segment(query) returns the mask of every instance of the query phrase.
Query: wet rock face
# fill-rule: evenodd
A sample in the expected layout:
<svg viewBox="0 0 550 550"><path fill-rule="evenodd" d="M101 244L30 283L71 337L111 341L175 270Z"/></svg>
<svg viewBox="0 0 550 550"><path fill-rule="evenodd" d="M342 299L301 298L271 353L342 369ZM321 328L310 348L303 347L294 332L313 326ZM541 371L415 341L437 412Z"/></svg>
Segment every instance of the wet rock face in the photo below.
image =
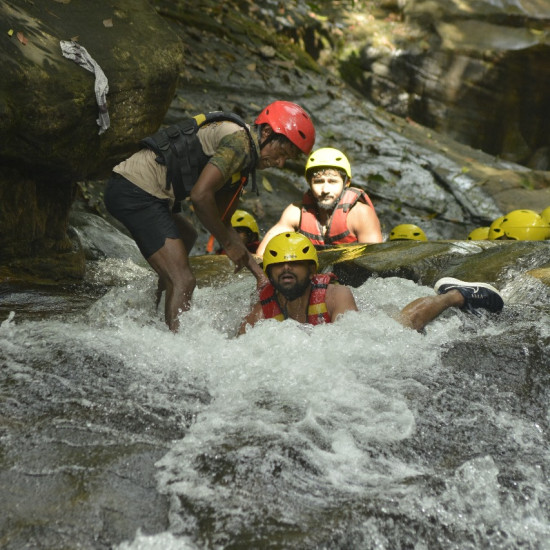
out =
<svg viewBox="0 0 550 550"><path fill-rule="evenodd" d="M404 240L368 245L349 245L329 250L319 251L321 269L335 272L342 283L355 287L362 285L369 277L399 277L409 279L432 288L438 279L449 276L466 281L483 281L492 283L501 288L507 284L512 292L532 292L526 300L530 303L547 306L550 286L550 242L501 240L483 241L431 241L425 242ZM519 266L526 271L521 277L508 274ZM512 276L516 280L511 284Z"/></svg>
<svg viewBox="0 0 550 550"><path fill-rule="evenodd" d="M547 62L550 49L545 29L550 18L550 9L547 2L535 0L507 6L486 1L460 3L449 0L430 2L426 0L407 0L401 13L403 23L391 28L399 32L388 33L386 42L370 38L357 49L356 58L343 62L352 81L376 103L401 116L409 116L419 123L445 133L452 138L489 153L540 170L548 170L550 165L549 146L550 120L546 114L550 79L550 67Z"/></svg>
<svg viewBox="0 0 550 550"><path fill-rule="evenodd" d="M0 43L0 60L3 75L0 85L0 110L2 121L0 128L0 163L3 168L0 177L0 251L4 260L18 257L63 254L72 248L66 242L67 219L76 181L90 177L107 175L114 164L135 150L139 139L155 130L161 123L174 93L183 51L179 39L146 0L123 0L115 4L102 0L93 3L77 0L44 3L15 0L0 5L0 18L5 39ZM110 127L100 136L97 122L99 111L94 89L95 74L62 55L61 40L75 40L85 48L107 77L109 88L107 99Z"/></svg>
<svg viewBox="0 0 550 550"><path fill-rule="evenodd" d="M325 73L303 49L311 47L303 34L322 27L321 19L312 17L310 9L300 11L301 2L251 4L215 1L158 0L153 4L122 0L114 7L102 0L91 5L83 0L59 0L49 3L15 0L0 4L0 20L6 24L6 38L0 45L0 59L3 71L0 88L0 280L82 278L86 261L97 252L86 248L89 235L104 229L70 220L72 241L66 238L69 208L75 197L76 181L81 190L95 180L98 192L91 210L105 216L101 191L111 167L134 151L139 140L162 124L171 124L183 117L211 110L232 110L251 123L263 106L276 99L289 99L302 105L313 117L317 130L316 147L336 146L346 153L353 166L353 184L366 190L373 200L386 235L397 223L417 223L431 239L464 239L475 226L484 225L515 207L539 210L550 203L549 172L536 172L463 145L437 132L380 110L353 91L332 72ZM304 159L288 163L284 170L272 169L259 176L260 196L247 189L240 206L256 215L262 234L275 223L288 203L299 200L305 190ZM99 136L98 109L94 93L94 75L62 56L59 41L77 37L109 78L108 109L112 126ZM184 208L200 234L192 254L204 254L209 234L186 204ZM424 50L423 26L409 43L409 55L420 55ZM382 2L389 9L403 9L404 2ZM344 36L332 27L321 38ZM338 22L343 17L340 3L333 3ZM401 36L397 31L383 36Z"/></svg>

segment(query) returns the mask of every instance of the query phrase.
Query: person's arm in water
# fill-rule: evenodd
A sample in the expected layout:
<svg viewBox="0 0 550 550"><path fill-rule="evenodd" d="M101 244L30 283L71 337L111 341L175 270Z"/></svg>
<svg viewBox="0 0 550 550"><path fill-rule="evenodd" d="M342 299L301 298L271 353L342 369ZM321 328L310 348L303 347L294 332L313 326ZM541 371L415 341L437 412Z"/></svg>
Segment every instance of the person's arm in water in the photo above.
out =
<svg viewBox="0 0 550 550"><path fill-rule="evenodd" d="M358 201L349 212L347 220L348 229L356 236L358 243L378 243L383 241L380 223L377 215L373 208L366 204Z"/></svg>
<svg viewBox="0 0 550 550"><path fill-rule="evenodd" d="M285 232L293 232L299 230L301 210L296 204L292 203L284 210L278 222L267 231L256 251L256 255L262 257L265 249L269 241L275 236Z"/></svg>
<svg viewBox="0 0 550 550"><path fill-rule="evenodd" d="M237 334L238 335L245 334L247 326L254 326L256 323L264 318L261 302L257 302L252 309L244 319L241 325Z"/></svg>
<svg viewBox="0 0 550 550"><path fill-rule="evenodd" d="M339 317L348 311L358 311L358 309L353 295L350 288L348 286L336 284L328 284L325 300L327 306L327 310L333 322Z"/></svg>
<svg viewBox="0 0 550 550"><path fill-rule="evenodd" d="M227 256L236 264L235 272L239 271L244 267L248 268L259 281L265 279L265 275L253 256L249 253L236 232L232 227L222 221L220 211L225 209L231 200L230 196L218 203L217 193L223 186L225 182L222 172L212 164L208 163L202 171L190 194L191 201L197 216L206 229L212 233L226 252Z"/></svg>

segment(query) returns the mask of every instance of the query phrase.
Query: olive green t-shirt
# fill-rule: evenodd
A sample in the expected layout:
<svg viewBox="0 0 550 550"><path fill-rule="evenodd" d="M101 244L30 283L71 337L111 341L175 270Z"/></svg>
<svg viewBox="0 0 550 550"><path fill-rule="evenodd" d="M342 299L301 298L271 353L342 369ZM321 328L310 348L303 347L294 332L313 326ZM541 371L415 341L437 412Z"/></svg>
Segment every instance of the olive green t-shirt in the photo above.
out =
<svg viewBox="0 0 550 550"><path fill-rule="evenodd" d="M235 177L234 185L239 183L238 174L249 166L251 161L251 154L248 134L242 127L235 123L226 121L207 124L200 128L197 135L204 153L210 157L209 162L218 168L222 174L226 182ZM140 188L156 197L163 199L169 199L172 205L175 200L173 188L166 189L166 167L156 162L156 153L145 147L114 167L113 171L120 174ZM252 131L252 136L258 151L259 147L256 135Z"/></svg>

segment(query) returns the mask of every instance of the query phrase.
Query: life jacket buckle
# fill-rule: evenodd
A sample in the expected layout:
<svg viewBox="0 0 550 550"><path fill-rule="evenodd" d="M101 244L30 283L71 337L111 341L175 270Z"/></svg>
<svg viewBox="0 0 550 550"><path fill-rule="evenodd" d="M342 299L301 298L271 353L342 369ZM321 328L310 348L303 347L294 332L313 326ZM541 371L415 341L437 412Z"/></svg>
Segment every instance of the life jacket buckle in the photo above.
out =
<svg viewBox="0 0 550 550"><path fill-rule="evenodd" d="M175 140L178 136L180 134L180 130L176 126L172 126L168 128L167 127L166 132L167 136L171 139Z"/></svg>
<svg viewBox="0 0 550 550"><path fill-rule="evenodd" d="M169 149L170 145L170 141L168 137L165 132L159 132L156 137L157 137L155 145L162 151L166 151Z"/></svg>
<svg viewBox="0 0 550 550"><path fill-rule="evenodd" d="M195 119L191 118L181 122L177 124L177 126L182 134L189 135L195 133L198 128L198 126Z"/></svg>

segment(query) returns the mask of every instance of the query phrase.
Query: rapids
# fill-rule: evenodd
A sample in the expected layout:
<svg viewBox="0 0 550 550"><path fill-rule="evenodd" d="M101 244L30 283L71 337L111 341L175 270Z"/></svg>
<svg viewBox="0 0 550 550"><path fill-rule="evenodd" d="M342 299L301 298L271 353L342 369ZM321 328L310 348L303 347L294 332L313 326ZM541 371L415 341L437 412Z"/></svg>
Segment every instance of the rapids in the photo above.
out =
<svg viewBox="0 0 550 550"><path fill-rule="evenodd" d="M548 410L548 362L550 322L536 307L548 300L543 285L526 290L510 272L502 292L507 302L503 314L474 316L455 310L446 312L421 334L400 326L392 317L405 303L434 291L402 278L371 278L353 291L361 311L348 313L335 324L315 327L266 320L236 339L234 335L255 294L250 275L237 275L220 284L198 288L177 336L168 332L153 303L155 282L151 272L130 262L100 261L92 272L94 280L112 285L105 293L70 289L65 296L5 295L0 311L1 419L0 487L4 493L0 537L3 548L36 547L115 548L119 550L231 548L416 548L550 548Z"/></svg>

